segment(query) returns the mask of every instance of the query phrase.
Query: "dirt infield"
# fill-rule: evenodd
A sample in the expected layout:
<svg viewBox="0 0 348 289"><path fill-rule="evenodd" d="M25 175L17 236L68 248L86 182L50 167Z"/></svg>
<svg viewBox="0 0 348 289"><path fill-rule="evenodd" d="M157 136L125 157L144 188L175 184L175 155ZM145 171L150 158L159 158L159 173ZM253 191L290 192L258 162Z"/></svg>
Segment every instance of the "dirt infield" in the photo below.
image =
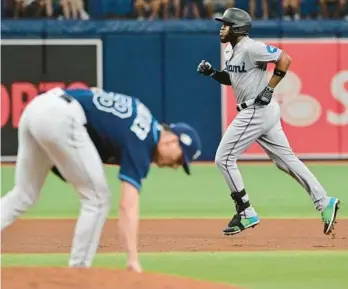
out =
<svg viewBox="0 0 348 289"><path fill-rule="evenodd" d="M120 270L100 269L78 269L56 268L42 268L38 269L32 268L7 268L2 270L3 281L2 286L3 289L239 289L235 286L195 280L187 278L177 277L167 275L148 273L137 274Z"/></svg>
<svg viewBox="0 0 348 289"><path fill-rule="evenodd" d="M336 226L336 234L335 238L323 234L323 226L319 218L312 220L262 220L257 227L245 231L238 235L227 237L222 234L222 229L226 224L228 220L196 220L192 219L184 220L142 220L140 226L139 247L141 252L162 252L179 251L186 252L209 251L234 251L267 250L339 250L348 248L348 219L339 220ZM70 253L71 243L75 220L17 220L14 224L5 230L2 237L2 253ZM116 218L106 221L98 252L124 252L118 236L118 228Z"/></svg>
<svg viewBox="0 0 348 289"><path fill-rule="evenodd" d="M142 220L140 226L139 246L141 252L168 252L172 251L189 252L208 251L215 252L222 251L305 250L345 250L348 246L348 220L339 220L335 232L335 237L327 236L322 233L323 228L320 220L262 220L259 226L245 231L238 235L229 237L223 236L221 230L226 224L226 220ZM89 269L89 270L58 268L4 268L2 272L2 289L66 289L93 289L180 289L185 288L196 289L236 289L236 287L170 276L148 273L137 275L120 270ZM75 220L19 220L2 233L2 253L70 253L71 243ZM118 235L117 219L110 219L105 225L98 252L123 252Z"/></svg>

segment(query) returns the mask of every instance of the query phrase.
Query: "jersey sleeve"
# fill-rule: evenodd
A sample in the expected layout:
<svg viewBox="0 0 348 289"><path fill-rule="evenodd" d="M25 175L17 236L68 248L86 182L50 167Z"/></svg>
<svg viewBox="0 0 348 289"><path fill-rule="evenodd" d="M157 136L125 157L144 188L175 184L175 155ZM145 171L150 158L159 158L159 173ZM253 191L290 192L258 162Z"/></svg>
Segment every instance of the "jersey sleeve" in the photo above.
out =
<svg viewBox="0 0 348 289"><path fill-rule="evenodd" d="M119 176L118 176L120 180L127 182L131 184L140 192L142 185L142 181L147 175L151 162L150 155L145 145L139 141L138 142L134 141L127 148L122 151L121 158Z"/></svg>
<svg viewBox="0 0 348 289"><path fill-rule="evenodd" d="M249 52L249 56L252 62L256 63L257 62L277 62L282 54L282 50L274 46L268 45L264 43L259 41L256 41L250 45L248 50Z"/></svg>

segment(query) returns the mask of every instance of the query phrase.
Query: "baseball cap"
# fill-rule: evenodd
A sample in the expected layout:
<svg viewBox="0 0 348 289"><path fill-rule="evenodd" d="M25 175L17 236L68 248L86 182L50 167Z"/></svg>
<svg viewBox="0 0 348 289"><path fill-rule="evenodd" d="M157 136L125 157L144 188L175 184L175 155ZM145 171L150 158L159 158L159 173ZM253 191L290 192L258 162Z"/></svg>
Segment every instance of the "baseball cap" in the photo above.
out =
<svg viewBox="0 0 348 289"><path fill-rule="evenodd" d="M174 123L169 125L173 133L179 137L179 142L183 151L184 158L184 162L183 167L185 172L190 176L190 170L189 163L197 159L201 155L201 151L202 147L201 142L199 135L196 130L187 124L182 122L178 123Z"/></svg>

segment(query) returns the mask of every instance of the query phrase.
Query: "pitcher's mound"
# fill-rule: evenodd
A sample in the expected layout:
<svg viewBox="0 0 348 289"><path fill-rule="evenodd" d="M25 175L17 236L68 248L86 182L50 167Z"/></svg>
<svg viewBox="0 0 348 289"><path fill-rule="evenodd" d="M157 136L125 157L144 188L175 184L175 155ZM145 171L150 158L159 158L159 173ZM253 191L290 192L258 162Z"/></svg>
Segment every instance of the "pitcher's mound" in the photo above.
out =
<svg viewBox="0 0 348 289"><path fill-rule="evenodd" d="M97 268L85 269L55 268L21 267L13 267L9 268L2 268L2 289L94 289L238 289L237 287L228 285L214 283L167 275L151 273L143 273L139 274L120 270L102 269Z"/></svg>

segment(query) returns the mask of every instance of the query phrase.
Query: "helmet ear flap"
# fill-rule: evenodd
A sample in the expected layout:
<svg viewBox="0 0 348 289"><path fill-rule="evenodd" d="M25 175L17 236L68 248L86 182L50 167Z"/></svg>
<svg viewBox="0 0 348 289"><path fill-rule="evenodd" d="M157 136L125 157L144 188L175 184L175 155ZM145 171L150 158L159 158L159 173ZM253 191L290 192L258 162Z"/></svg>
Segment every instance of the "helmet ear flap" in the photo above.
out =
<svg viewBox="0 0 348 289"><path fill-rule="evenodd" d="M236 27L230 26L230 33L234 35L237 34L238 34L239 30L240 30L239 27Z"/></svg>
<svg viewBox="0 0 348 289"><path fill-rule="evenodd" d="M246 35L248 35L248 31L245 26L236 27L230 26L230 33L235 36Z"/></svg>
<svg viewBox="0 0 348 289"><path fill-rule="evenodd" d="M230 27L229 31L232 36L236 36L240 35L239 31L241 30L241 27L236 27L230 26Z"/></svg>

